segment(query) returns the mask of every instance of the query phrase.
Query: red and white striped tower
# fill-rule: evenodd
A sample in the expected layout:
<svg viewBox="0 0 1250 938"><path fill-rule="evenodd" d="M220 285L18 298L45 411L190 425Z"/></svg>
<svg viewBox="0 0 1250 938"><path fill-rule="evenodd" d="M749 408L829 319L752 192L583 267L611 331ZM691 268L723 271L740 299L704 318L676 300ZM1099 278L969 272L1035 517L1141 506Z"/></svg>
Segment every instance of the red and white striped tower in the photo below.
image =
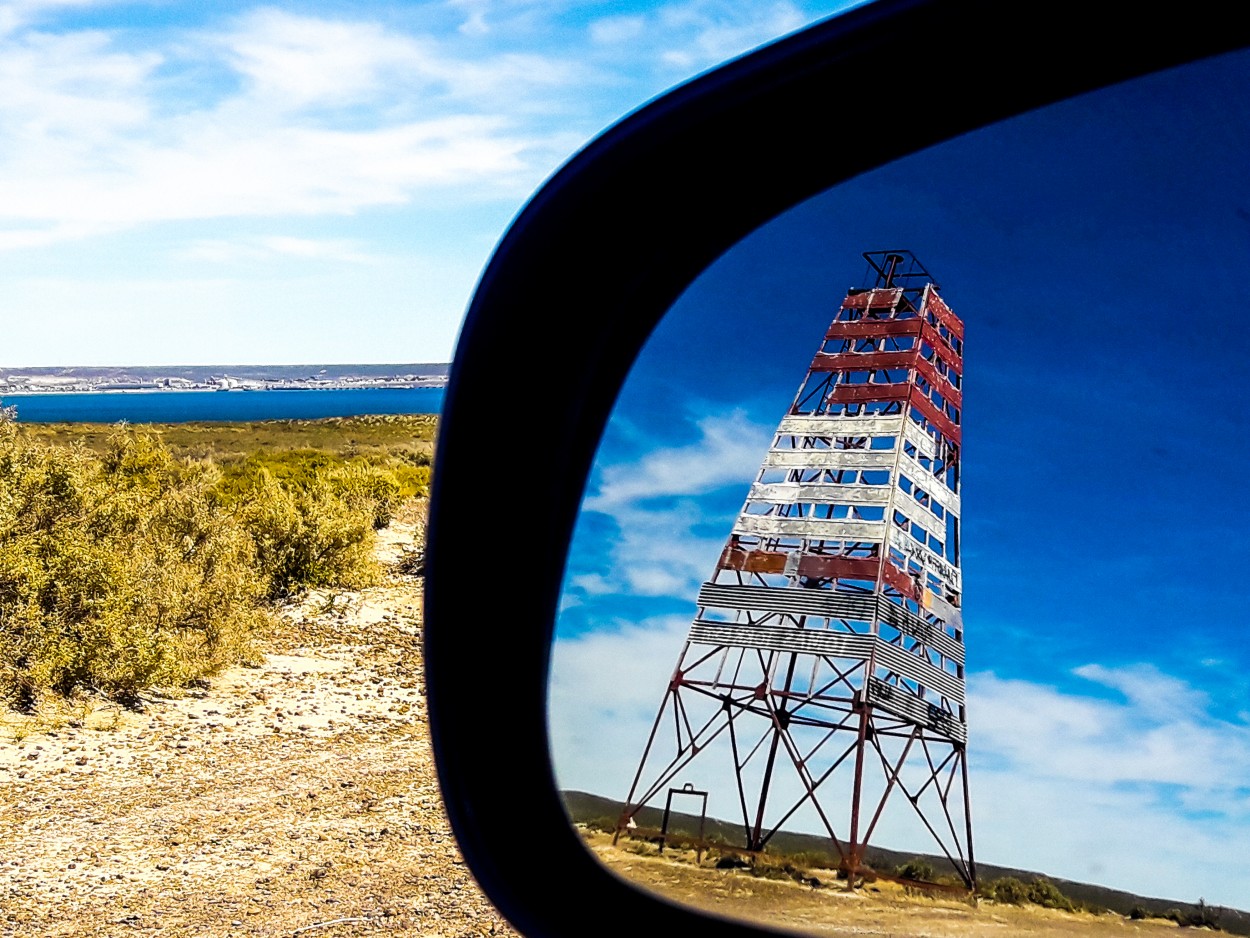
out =
<svg viewBox="0 0 1250 938"><path fill-rule="evenodd" d="M914 812L969 889L975 886L967 773L964 661L959 544L963 324L944 302L926 269L907 251L866 252L875 286L847 293L774 439L712 575L698 592L698 608L654 724L621 818L622 828L643 807L659 799L696 760L721 759L725 768L713 776L735 786L747 849L759 851L800 810L813 811L853 877L886 809ZM830 801L850 799L847 824L834 823L844 806Z"/></svg>

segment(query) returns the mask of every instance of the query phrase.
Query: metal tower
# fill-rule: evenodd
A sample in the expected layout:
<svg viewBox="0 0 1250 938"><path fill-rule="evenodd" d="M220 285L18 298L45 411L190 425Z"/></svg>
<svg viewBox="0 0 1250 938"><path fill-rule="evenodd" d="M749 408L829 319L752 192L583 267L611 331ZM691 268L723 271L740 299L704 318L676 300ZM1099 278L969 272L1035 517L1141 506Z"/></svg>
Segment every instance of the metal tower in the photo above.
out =
<svg viewBox="0 0 1250 938"><path fill-rule="evenodd" d="M662 797L695 760L723 759L713 778L734 786L747 850L759 851L800 809L824 828L852 881L887 805L916 815L969 888L976 886L967 775L964 658L959 550L959 464L963 324L939 296L937 284L909 251L866 252L871 287L851 290L843 301L787 414L783 417L714 571L698 593L697 608L619 821L623 830L642 807ZM835 823L849 800L847 824Z"/></svg>

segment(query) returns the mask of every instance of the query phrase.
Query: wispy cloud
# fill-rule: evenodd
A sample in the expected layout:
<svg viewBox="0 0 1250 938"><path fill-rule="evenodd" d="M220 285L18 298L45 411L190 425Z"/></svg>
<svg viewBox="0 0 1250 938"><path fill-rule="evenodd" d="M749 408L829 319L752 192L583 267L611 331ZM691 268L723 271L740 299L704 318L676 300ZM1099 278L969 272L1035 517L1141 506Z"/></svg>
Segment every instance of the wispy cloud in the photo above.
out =
<svg viewBox="0 0 1250 938"><path fill-rule="evenodd" d="M378 263L379 258L365 251L358 242L342 239L317 239L278 235L230 240L222 239L199 239L180 252L183 257L194 260L221 263L231 263L242 260L261 260L277 257L287 257L321 261L326 260L349 263L366 264Z"/></svg>
<svg viewBox="0 0 1250 938"><path fill-rule="evenodd" d="M575 142L565 131L522 127L515 114L528 92L568 82L575 71L562 61L531 54L504 54L487 59L464 58L431 37L400 34L377 23L330 20L264 8L244 15L222 31L190 31L153 48L126 49L117 34L96 30L56 34L17 29L0 41L0 246L32 246L124 226L172 219L353 213L366 207L408 204L420 190L473 186L475 193L520 194ZM170 73L208 59L224 74L207 101L170 112L162 96Z"/></svg>
<svg viewBox="0 0 1250 938"><path fill-rule="evenodd" d="M1033 776L1065 780L1077 784L1115 784L1132 783L1178 786L1203 793L1212 810L1233 810L1241 792L1250 794L1250 725L1212 715L1205 694L1180 679L1159 671L1154 665L1141 664L1114 668L1092 664L1075 669L1075 675L1125 694L1121 701L1071 688L1058 688L1019 680L1003 680L991 674L976 675L970 682L972 719L980 747ZM1238 811L1250 821L1250 803L1244 803Z"/></svg>
<svg viewBox="0 0 1250 938"><path fill-rule="evenodd" d="M1075 676L1121 693L1118 700L1093 685L1082 691L1081 681L1064 688L1022 680L1005 680L985 672L969 678L970 738L974 804L982 856L988 861L1028 865L1059 875L1098 881L1190 900L1200 895L1228 904L1250 905L1244 881L1230 872L1230 860L1250 850L1250 724L1215 713L1201 690L1149 663L1117 667L1093 664L1074 669ZM1170 860L1159 863L1163 843Z"/></svg>
<svg viewBox="0 0 1250 938"><path fill-rule="evenodd" d="M758 45L797 29L808 19L796 5L784 1L745 9L705 0L666 7L659 16L665 32L688 35L684 45L667 47L661 55L665 63L679 69L704 68L730 57L741 54Z"/></svg>
<svg viewBox="0 0 1250 938"><path fill-rule="evenodd" d="M770 429L752 422L742 411L703 417L691 424L693 439L687 444L649 449L644 455L599 466L583 510L608 515L616 525L612 534L575 542L568 590L585 597L617 594L689 600L709 573L726 539L733 517L711 512L703 496L731 484L742 490L733 500L739 504L768 444ZM714 532L708 521L724 522Z"/></svg>
<svg viewBox="0 0 1250 938"><path fill-rule="evenodd" d="M557 641L553 649L549 701L553 763L560 786L623 798L641 753L689 624L688 617L668 616L634 623L610 622L600 631L577 638Z"/></svg>
<svg viewBox="0 0 1250 938"><path fill-rule="evenodd" d="M42 15L66 8L108 5L111 0L58 0L9 0L0 4L0 38L19 28L38 21Z"/></svg>
<svg viewBox="0 0 1250 938"><path fill-rule="evenodd" d="M586 500L586 509L596 511L612 512L626 506L662 496L695 495L727 484L749 480L759 465L768 443L768 436L772 428L753 423L741 410L722 415L711 415L697 421L698 438L687 445L653 449L640 459L604 467L600 470L597 491Z"/></svg>
<svg viewBox="0 0 1250 938"><path fill-rule="evenodd" d="M602 47L617 46L648 58L654 66L671 74L698 71L738 55L800 28L812 19L812 11L786 0L766 4L744 5L723 0L687 0L660 6L648 12L605 16L592 22L588 31L592 42Z"/></svg>

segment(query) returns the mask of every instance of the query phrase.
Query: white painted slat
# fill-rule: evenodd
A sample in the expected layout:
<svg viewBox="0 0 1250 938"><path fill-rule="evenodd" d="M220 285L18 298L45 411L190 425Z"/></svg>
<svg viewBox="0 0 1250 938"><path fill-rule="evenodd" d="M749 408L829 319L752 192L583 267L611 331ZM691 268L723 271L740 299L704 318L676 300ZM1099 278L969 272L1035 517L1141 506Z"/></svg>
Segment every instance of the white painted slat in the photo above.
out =
<svg viewBox="0 0 1250 938"><path fill-rule="evenodd" d="M797 503L814 504L876 505L885 505L889 500L890 490L888 486L869 486L859 485L803 483L757 483L752 485L747 500L764 501L776 504L793 504Z"/></svg>
<svg viewBox="0 0 1250 938"><path fill-rule="evenodd" d="M733 528L733 533L772 536L790 536L844 540L881 542L885 535L885 522L850 521L833 519L805 518L789 518L770 515L759 515L741 514Z"/></svg>
<svg viewBox="0 0 1250 938"><path fill-rule="evenodd" d="M784 588L739 584L722 584L704 583L700 590L697 601L699 606L704 607L760 612L775 612L790 615L803 615L835 619L853 619L870 622L876 616L878 597L873 594L859 594L821 589Z"/></svg>
<svg viewBox="0 0 1250 938"><path fill-rule="evenodd" d="M931 436L909 419L904 424L903 438L916 447L919 453L932 458L936 450L936 443Z"/></svg>
<svg viewBox="0 0 1250 938"><path fill-rule="evenodd" d="M766 468L872 469L893 468L897 456L892 452L874 452L866 450L806 450L774 449L767 453L763 465Z"/></svg>
<svg viewBox="0 0 1250 938"><path fill-rule="evenodd" d="M832 437L879 436L899 435L906 419L904 414L849 417L845 416L830 417L826 416L788 416L782 419L777 432L802 436Z"/></svg>

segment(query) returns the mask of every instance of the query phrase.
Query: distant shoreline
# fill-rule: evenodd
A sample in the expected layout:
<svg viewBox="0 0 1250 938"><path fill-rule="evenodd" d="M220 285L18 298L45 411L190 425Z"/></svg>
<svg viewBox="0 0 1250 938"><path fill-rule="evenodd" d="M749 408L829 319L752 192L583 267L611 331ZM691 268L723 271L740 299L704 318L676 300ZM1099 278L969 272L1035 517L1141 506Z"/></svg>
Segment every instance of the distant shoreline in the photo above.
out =
<svg viewBox="0 0 1250 938"><path fill-rule="evenodd" d="M65 385L41 386L37 388L25 387L19 390L0 388L0 398L15 398L41 396L49 394L151 394L176 393L286 391L377 389L412 390L446 387L447 381L446 377L430 377L410 382L398 382L347 383L339 382L297 384L245 384L234 386L191 385L144 387L132 387Z"/></svg>
<svg viewBox="0 0 1250 938"><path fill-rule="evenodd" d="M157 393L187 391L399 389L442 388L447 384L450 365L445 363L400 363L396 364L349 364L162 366L89 366L30 368L0 368L0 398L67 393Z"/></svg>

